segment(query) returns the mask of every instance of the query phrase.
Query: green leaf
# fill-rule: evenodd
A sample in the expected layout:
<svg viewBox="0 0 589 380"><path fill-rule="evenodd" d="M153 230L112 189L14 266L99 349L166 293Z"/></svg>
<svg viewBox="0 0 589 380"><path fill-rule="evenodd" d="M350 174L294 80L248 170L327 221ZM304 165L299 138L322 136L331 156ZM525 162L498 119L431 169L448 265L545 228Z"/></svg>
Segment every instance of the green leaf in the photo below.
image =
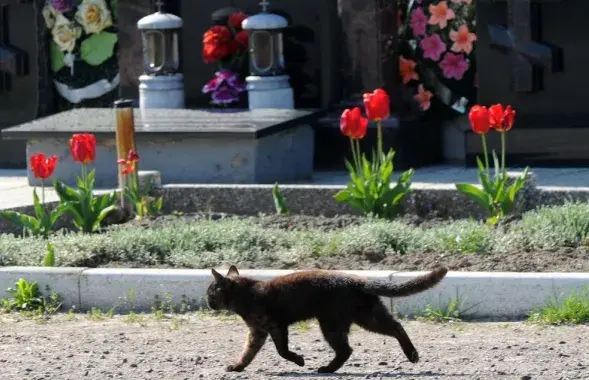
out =
<svg viewBox="0 0 589 380"><path fill-rule="evenodd" d="M54 187L58 196L62 202L75 202L80 200L80 193L74 189L66 185L60 181L55 181Z"/></svg>
<svg viewBox="0 0 589 380"><path fill-rule="evenodd" d="M279 215L288 215L289 213L288 207L286 205L286 200L284 196L281 192L278 186L278 183L275 183L275 184L272 191L276 212Z"/></svg>
<svg viewBox="0 0 589 380"><path fill-rule="evenodd" d="M118 207L116 205L112 205L102 210L92 225L92 231L94 231L98 230L103 220L113 211Z"/></svg>
<svg viewBox="0 0 589 380"><path fill-rule="evenodd" d="M55 265L55 251L54 247L51 243L47 243L47 250L46 254L44 258L44 266L47 267L54 267Z"/></svg>
<svg viewBox="0 0 589 380"><path fill-rule="evenodd" d="M113 17L116 21L118 18L118 0L110 0L110 10Z"/></svg>
<svg viewBox="0 0 589 380"><path fill-rule="evenodd" d="M114 47L118 39L117 34L104 31L100 33L94 34L82 42L80 48L80 53L82 60L83 60L90 65L94 66L98 66L113 56L114 51Z"/></svg>
<svg viewBox="0 0 589 380"><path fill-rule="evenodd" d="M347 189L343 189L334 195L334 199L335 199L340 202L347 202L347 200L353 197Z"/></svg>
<svg viewBox="0 0 589 380"><path fill-rule="evenodd" d="M50 54L51 68L53 72L57 72L62 69L65 65L65 55L54 41L51 41L50 46Z"/></svg>
<svg viewBox="0 0 589 380"><path fill-rule="evenodd" d="M28 230L32 233L37 235L39 227L39 221L35 218L31 216L23 214L13 211L0 211L0 218L3 218Z"/></svg>
<svg viewBox="0 0 589 380"><path fill-rule="evenodd" d="M34 208L36 215L38 219L44 219L46 213L43 207L41 204L35 188L33 191Z"/></svg>
<svg viewBox="0 0 589 380"><path fill-rule="evenodd" d="M465 194L475 202L484 208L487 212L492 213L492 206L490 202L489 197L485 192L471 184L456 184L456 189Z"/></svg>

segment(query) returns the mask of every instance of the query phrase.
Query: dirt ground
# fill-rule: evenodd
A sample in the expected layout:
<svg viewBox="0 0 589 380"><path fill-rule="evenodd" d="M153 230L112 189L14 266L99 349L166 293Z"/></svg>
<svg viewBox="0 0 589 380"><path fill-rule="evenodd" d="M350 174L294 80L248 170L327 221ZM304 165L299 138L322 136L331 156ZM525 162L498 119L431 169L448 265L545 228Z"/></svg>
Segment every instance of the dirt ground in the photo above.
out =
<svg viewBox="0 0 589 380"><path fill-rule="evenodd" d="M319 375L313 372L331 359L332 353L314 324L291 328L290 349L305 356L306 366L301 368L279 357L270 339L251 365L243 373L225 373L223 368L237 358L241 351L245 332L242 322L233 318L227 319L204 316L175 317L164 321L148 316L133 323L125 316L99 321L78 317L57 316L42 324L31 320L17 321L12 317L0 316L0 379L13 380L29 379L42 380L123 379L127 380L258 379L279 379L298 380L323 378L334 379L459 379L463 380L488 379L544 379L548 380L589 379L589 326L565 327L540 327L517 323L459 323L447 325L409 321L402 322L419 352L421 361L415 365L407 361L395 340L355 329L350 338L354 351L346 365L333 375Z"/></svg>

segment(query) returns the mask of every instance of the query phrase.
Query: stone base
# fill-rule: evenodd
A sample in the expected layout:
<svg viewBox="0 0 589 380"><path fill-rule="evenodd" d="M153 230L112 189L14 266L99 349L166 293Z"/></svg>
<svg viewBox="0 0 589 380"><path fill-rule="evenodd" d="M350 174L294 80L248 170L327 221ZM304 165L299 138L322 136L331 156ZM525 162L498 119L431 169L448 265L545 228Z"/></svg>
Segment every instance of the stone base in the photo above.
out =
<svg viewBox="0 0 589 380"><path fill-rule="evenodd" d="M248 94L249 110L258 109L270 109L274 108L285 109L294 109L294 93L289 83L289 76L262 77L256 76L250 76L246 78Z"/></svg>
<svg viewBox="0 0 589 380"><path fill-rule="evenodd" d="M179 109L184 108L185 102L183 76L182 74L174 74L176 75L153 76L145 75L141 75L139 79L140 81L139 89L140 101L140 109L166 108L167 109Z"/></svg>
<svg viewBox="0 0 589 380"><path fill-rule="evenodd" d="M310 124L323 112L296 110L235 110L228 112L217 112L197 110L150 110L150 118L144 121L139 112L135 109L136 144L140 159L139 170L154 170L161 173L161 181L165 184L197 183L202 184L269 184L310 178L313 170L314 142L314 131ZM58 164L52 177L73 186L81 170L80 164L72 160L68 144L72 133L93 132L97 139L96 160L89 169L96 169L96 186L104 188L116 187L118 170L114 129L114 111L110 109L77 109L3 131L3 138L27 140L27 158L38 152L58 156ZM38 181L29 170L28 177L29 185L40 185Z"/></svg>

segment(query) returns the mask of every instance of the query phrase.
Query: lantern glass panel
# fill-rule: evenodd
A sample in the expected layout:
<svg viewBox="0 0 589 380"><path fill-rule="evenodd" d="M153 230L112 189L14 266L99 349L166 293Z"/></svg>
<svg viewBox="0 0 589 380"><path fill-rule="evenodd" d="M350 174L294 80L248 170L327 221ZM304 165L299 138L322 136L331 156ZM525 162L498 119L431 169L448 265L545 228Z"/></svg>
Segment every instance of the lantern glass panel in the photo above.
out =
<svg viewBox="0 0 589 380"><path fill-rule="evenodd" d="M159 31L147 31L145 34L146 46L146 64L150 71L155 72L160 70L164 66L165 62L165 37L163 33Z"/></svg>
<svg viewBox="0 0 589 380"><path fill-rule="evenodd" d="M252 64L256 71L263 73L272 70L274 63L274 40L272 34L267 31L256 31L252 33L251 40Z"/></svg>
<svg viewBox="0 0 589 380"><path fill-rule="evenodd" d="M177 31L170 31L165 34L165 44L164 48L165 54L164 58L165 68L167 72L177 71L179 68L179 37Z"/></svg>

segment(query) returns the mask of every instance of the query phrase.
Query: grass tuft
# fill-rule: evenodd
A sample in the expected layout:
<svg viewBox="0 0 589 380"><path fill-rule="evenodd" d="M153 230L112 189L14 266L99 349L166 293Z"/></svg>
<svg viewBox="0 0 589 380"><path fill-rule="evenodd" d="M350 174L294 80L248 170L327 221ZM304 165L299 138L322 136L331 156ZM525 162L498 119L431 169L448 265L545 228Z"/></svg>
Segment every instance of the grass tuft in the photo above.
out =
<svg viewBox="0 0 589 380"><path fill-rule="evenodd" d="M576 291L570 294L561 303L556 297L547 304L547 305L530 315L528 320L533 323L545 325L567 325L584 324L589 323L589 288L585 288L580 291Z"/></svg>

